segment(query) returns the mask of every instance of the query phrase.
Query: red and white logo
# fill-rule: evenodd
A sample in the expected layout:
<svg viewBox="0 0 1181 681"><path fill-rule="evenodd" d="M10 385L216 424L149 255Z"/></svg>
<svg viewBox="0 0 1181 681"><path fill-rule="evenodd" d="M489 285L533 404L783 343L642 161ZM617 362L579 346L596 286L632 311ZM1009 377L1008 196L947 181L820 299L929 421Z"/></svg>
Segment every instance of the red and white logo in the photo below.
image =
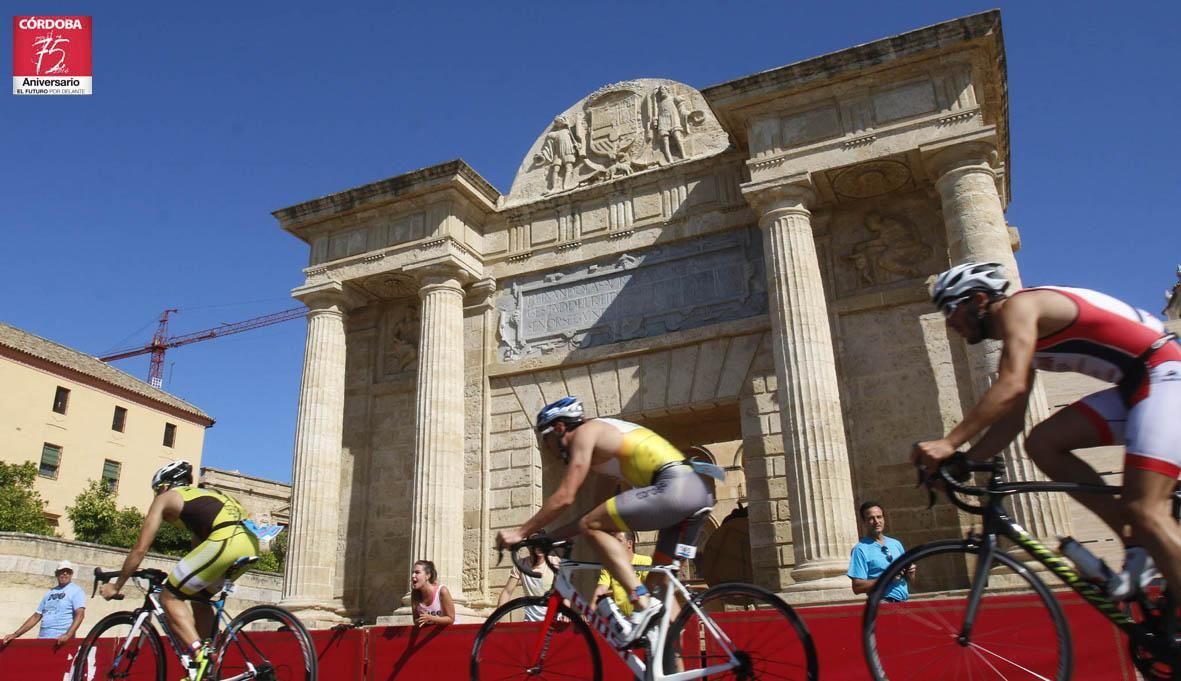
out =
<svg viewBox="0 0 1181 681"><path fill-rule="evenodd" d="M13 95L33 95L92 94L92 21L90 16L15 16L13 20Z"/></svg>

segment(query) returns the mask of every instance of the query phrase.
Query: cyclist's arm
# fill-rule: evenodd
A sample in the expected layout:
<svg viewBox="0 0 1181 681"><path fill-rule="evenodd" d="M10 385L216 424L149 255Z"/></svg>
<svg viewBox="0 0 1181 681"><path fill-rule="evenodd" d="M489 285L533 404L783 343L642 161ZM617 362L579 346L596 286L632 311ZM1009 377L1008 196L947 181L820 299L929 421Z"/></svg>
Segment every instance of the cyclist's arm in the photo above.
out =
<svg viewBox="0 0 1181 681"><path fill-rule="evenodd" d="M510 572L509 576L505 584L500 593L497 604L497 608L510 600L519 580L515 570Z"/></svg>
<svg viewBox="0 0 1181 681"><path fill-rule="evenodd" d="M573 503L579 489L588 475L594 447L594 436L588 433L585 437L574 436L570 449L570 458L564 476L557 490L546 499L539 511L519 528L519 532L526 537L538 532L568 509Z"/></svg>
<svg viewBox="0 0 1181 681"><path fill-rule="evenodd" d="M159 531L164 510L172 493L166 492L156 496L148 510L136 543L127 555L122 565L120 574L114 585L114 591L119 591L139 566Z"/></svg>
<svg viewBox="0 0 1181 681"><path fill-rule="evenodd" d="M1014 410L1021 409L1027 400L1032 383L1032 362L1037 339L1039 310L1035 299L1030 296L1016 296L1009 299L996 321L1001 325L1001 338L1003 345L997 378L969 413L945 438L953 448L958 448L1000 420Z"/></svg>
<svg viewBox="0 0 1181 681"><path fill-rule="evenodd" d="M1027 409L1030 391L1026 390L1022 398L1013 405L1010 410L1001 417L999 421L992 425L978 441L967 452L968 458L979 461L988 459L996 455L1016 437L1025 427L1025 414ZM1034 384L1032 375L1029 380L1029 385Z"/></svg>

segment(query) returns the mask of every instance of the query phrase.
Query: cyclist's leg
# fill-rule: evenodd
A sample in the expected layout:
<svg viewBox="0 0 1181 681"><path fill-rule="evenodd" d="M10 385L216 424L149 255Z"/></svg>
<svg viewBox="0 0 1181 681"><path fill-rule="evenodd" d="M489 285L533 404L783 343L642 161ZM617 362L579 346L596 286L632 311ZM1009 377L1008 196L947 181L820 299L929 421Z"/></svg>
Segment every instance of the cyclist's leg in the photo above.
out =
<svg viewBox="0 0 1181 681"><path fill-rule="evenodd" d="M240 557L253 554L257 547L249 532L242 528L235 528L227 539L207 539L180 560L169 575L162 597L162 604L177 635L187 646L192 647L200 641L194 611L182 602L200 594L209 595L221 589L226 571ZM201 632L212 631L212 612L207 612L208 620L200 623Z"/></svg>
<svg viewBox="0 0 1181 681"><path fill-rule="evenodd" d="M1061 410L1033 428L1026 440L1025 450L1038 467L1052 480L1062 482L1075 482L1099 485L1107 484L1091 466L1075 454L1073 450L1124 443L1127 410L1122 403L1115 387L1089 395ZM1122 507L1118 499L1109 495L1080 493L1071 495L1076 501L1099 516L1121 538L1125 524Z"/></svg>
<svg viewBox="0 0 1181 681"><path fill-rule="evenodd" d="M579 523L580 532L591 544L605 569L632 595L641 584L631 565L625 546L613 536L614 532L638 529L630 527L619 515L617 508L618 495L601 504L582 517ZM647 602L646 598L641 604L646 608ZM633 493L637 490L628 490L625 494Z"/></svg>
<svg viewBox="0 0 1181 681"><path fill-rule="evenodd" d="M1169 585L1175 588L1181 585L1181 530L1172 514L1171 496L1181 471L1181 362L1167 362L1150 370L1148 389L1129 411L1122 500L1135 537L1147 549Z"/></svg>

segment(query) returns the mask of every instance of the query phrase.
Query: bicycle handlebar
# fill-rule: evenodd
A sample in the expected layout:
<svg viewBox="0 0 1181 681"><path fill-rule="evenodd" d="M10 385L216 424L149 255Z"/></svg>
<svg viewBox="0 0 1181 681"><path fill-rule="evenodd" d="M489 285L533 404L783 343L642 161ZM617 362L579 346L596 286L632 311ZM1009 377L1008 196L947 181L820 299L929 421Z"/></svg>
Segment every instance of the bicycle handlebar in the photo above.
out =
<svg viewBox="0 0 1181 681"><path fill-rule="evenodd" d="M132 578L146 579L149 583L156 585L161 584L166 580L168 575L160 569L144 568L135 571L132 575ZM121 570L105 571L98 567L94 568L94 580L92 590L92 598L96 595L99 584L104 584L119 577L121 573ZM120 592L111 598L114 600L121 600L126 596Z"/></svg>
<svg viewBox="0 0 1181 681"><path fill-rule="evenodd" d="M505 550L509 550L511 560L520 573L535 578L540 578L541 574L532 569L531 563L522 562L519 557L520 549L536 547L543 550L547 564L551 553L557 549L565 549L568 554L573 547L572 541L568 539L557 539L541 534L537 534L519 543L506 547L499 547L497 565L501 562Z"/></svg>
<svg viewBox="0 0 1181 681"><path fill-rule="evenodd" d="M990 485L994 486L1004 478L1004 462L1001 456L994 457L988 462L975 462L968 459L964 452L955 452L952 456L940 462L935 472L927 474L926 467L916 463L918 478L918 486L926 485L928 489L928 508L933 507L935 499L933 484L938 480L943 482L945 486L944 490L953 504L966 511L973 513L981 513L981 508L962 502L955 494L962 494L981 497L996 494L1010 494L1016 490L1000 490L962 484L968 481L975 472L990 472Z"/></svg>

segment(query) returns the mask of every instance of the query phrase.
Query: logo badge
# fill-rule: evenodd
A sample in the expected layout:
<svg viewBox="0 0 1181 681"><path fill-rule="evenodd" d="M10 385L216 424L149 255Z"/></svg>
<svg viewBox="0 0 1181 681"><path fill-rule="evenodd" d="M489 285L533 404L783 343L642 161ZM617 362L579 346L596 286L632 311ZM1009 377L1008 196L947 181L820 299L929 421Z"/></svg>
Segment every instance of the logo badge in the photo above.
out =
<svg viewBox="0 0 1181 681"><path fill-rule="evenodd" d="M91 38L92 16L15 16L13 20L13 95L92 95L92 49Z"/></svg>

